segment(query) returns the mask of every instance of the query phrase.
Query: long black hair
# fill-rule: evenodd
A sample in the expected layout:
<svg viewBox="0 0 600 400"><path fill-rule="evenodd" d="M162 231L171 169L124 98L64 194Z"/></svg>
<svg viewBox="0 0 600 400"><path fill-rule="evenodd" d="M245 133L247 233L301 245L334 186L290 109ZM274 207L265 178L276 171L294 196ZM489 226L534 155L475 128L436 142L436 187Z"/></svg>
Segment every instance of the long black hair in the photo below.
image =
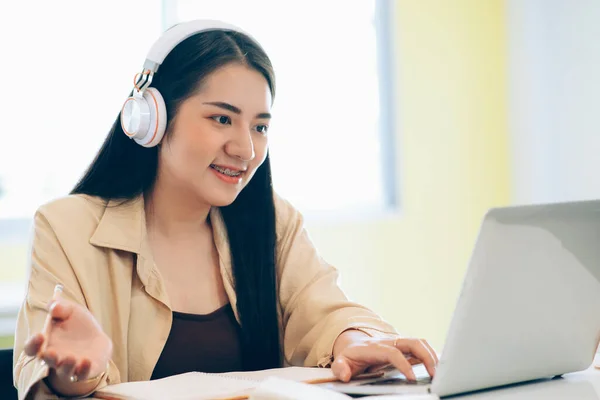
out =
<svg viewBox="0 0 600 400"><path fill-rule="evenodd" d="M277 307L278 302L275 265L276 259L276 240L275 213L269 156L232 204L220 209L229 239L236 295L241 327L242 360L244 369L250 370L281 367L281 353ZM267 55L255 42L243 34L230 31L218 30L198 33L184 40L171 51L154 76L152 85L162 93L167 109L167 136L169 132L169 125L181 103L194 94L209 74L223 66L232 63L241 63L261 73L267 79L273 98L275 93L275 82L273 68ZM130 200L151 190L157 177L158 147L144 148L127 137L121 127L119 114L116 119L106 139L94 160L71 193L97 196L106 200Z"/></svg>

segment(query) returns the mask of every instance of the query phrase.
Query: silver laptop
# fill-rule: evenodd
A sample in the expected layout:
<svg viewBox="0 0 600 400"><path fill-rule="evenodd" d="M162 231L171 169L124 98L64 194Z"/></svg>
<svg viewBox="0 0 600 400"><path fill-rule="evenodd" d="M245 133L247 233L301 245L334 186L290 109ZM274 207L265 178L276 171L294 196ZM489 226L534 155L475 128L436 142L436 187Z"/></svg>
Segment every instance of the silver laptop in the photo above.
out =
<svg viewBox="0 0 600 400"><path fill-rule="evenodd" d="M519 206L492 209L484 217L448 332L435 378L428 383L424 367L416 375L421 378L417 383L407 383L402 374L395 371L378 380L352 382L348 384L331 384L329 388L351 394L432 393L441 397L556 376L586 369L592 364L600 339L600 200L539 205Z"/></svg>

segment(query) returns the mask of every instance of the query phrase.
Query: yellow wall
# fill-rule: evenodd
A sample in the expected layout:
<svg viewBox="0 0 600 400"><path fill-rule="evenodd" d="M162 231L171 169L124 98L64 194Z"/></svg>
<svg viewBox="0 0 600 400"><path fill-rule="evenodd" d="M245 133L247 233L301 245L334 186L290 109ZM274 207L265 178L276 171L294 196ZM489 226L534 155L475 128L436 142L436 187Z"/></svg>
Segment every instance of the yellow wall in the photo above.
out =
<svg viewBox="0 0 600 400"><path fill-rule="evenodd" d="M397 146L401 212L397 217L376 221L330 225L311 223L309 229L322 254L342 271L342 284L351 297L372 307L405 334L425 337L439 350L442 345L482 216L489 207L508 204L510 200L509 163L507 151L507 86L504 0L400 0L395 2L397 65Z"/></svg>

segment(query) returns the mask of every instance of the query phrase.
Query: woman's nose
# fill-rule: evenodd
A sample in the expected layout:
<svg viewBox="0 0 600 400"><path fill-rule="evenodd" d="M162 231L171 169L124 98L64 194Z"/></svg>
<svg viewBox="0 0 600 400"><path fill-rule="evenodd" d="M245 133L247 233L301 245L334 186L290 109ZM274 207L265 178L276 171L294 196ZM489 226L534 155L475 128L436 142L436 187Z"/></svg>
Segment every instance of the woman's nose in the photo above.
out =
<svg viewBox="0 0 600 400"><path fill-rule="evenodd" d="M239 159L247 162L251 161L255 158L255 154L254 145L250 132L241 130L226 144L226 152L230 155Z"/></svg>

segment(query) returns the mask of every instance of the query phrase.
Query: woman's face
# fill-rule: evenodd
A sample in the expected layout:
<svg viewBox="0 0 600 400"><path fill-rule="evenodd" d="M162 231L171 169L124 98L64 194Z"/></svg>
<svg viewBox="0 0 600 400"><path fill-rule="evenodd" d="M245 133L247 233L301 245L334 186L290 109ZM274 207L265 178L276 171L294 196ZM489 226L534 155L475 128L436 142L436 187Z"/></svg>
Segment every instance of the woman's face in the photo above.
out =
<svg viewBox="0 0 600 400"><path fill-rule="evenodd" d="M169 133L159 150L159 178L168 181L168 185L182 194L195 196L198 201L213 206L226 206L233 202L266 158L268 143L267 135L272 99L268 83L262 74L241 64L228 64L215 71L206 78L198 92L182 103L169 128Z"/></svg>

